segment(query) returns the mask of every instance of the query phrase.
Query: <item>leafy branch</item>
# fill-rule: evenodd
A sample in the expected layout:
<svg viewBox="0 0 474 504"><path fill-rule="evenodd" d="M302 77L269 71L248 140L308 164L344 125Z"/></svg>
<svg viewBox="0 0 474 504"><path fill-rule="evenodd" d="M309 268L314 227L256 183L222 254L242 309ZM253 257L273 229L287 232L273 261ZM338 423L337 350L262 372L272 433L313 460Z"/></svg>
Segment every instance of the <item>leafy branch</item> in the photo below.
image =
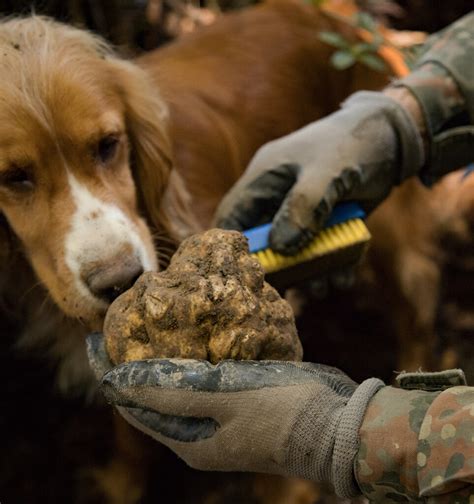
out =
<svg viewBox="0 0 474 504"><path fill-rule="evenodd" d="M377 30L376 22L370 14L363 12L358 12L351 20L341 16L342 20L356 28L360 28L369 31L372 35L372 42L359 42L353 43L349 41L340 34L336 32L328 31L323 31L319 33L320 40L337 49L332 55L330 61L333 66L339 70L344 70L359 62L376 71L383 72L387 69L385 61L381 58L377 52L384 42L384 38ZM320 5L326 0L316 0ZM334 17L340 17L332 13L327 13Z"/></svg>

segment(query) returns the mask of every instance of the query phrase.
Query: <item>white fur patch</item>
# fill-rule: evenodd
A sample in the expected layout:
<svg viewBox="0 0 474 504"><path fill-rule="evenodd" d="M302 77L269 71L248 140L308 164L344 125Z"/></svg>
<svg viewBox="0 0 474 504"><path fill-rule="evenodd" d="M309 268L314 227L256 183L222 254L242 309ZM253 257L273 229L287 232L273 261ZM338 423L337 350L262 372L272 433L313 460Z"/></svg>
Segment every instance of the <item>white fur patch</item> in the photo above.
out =
<svg viewBox="0 0 474 504"><path fill-rule="evenodd" d="M113 258L125 245L131 245L145 272L156 269L154 261L150 257L134 223L116 206L102 201L95 196L70 173L67 173L72 196L75 203L76 209L72 219L70 229L65 238L65 261L67 266L73 274L77 290L84 296L103 306L106 304L93 296L81 278L81 268L89 263L97 261L106 261L108 257Z"/></svg>

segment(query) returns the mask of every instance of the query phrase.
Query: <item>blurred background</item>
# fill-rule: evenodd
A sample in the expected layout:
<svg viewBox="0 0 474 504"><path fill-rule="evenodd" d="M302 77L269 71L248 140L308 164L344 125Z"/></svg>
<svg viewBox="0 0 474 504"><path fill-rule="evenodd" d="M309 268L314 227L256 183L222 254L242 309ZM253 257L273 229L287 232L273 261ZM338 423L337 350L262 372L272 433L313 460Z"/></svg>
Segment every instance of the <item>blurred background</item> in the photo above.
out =
<svg viewBox="0 0 474 504"><path fill-rule="evenodd" d="M0 13L4 15L37 13L47 15L82 27L86 27L101 34L116 45L135 53L153 49L180 35L194 30L200 26L210 23L223 12L244 7L259 2L255 0L36 0L0 0ZM473 6L472 0L451 0L440 7L440 3L429 0L358 0L359 7L372 14L393 28L405 30L437 31L471 10Z"/></svg>

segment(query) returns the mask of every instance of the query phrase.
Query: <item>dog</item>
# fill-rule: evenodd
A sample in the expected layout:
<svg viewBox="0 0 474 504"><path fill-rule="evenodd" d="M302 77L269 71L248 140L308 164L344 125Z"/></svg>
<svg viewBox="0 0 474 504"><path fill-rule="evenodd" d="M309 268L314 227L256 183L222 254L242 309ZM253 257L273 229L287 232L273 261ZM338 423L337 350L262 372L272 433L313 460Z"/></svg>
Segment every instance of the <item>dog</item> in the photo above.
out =
<svg viewBox="0 0 474 504"><path fill-rule="evenodd" d="M159 268L151 229L165 230L164 217L157 209L172 165L165 148L167 140L165 128L166 108L146 75L132 64L113 57L103 41L85 32L39 17L7 20L0 25L1 66L4 77L1 87L0 203L8 240L2 244L11 254L4 264L14 263L16 267L2 274L4 280L3 291L7 296L13 293L27 305L30 301L29 291L37 278L61 315L48 314L46 323L33 322L38 329L26 328L21 344L49 344L51 353L59 360L65 360L60 369L60 386L64 389L86 383L87 365L77 363L84 359L84 334L88 329L99 328L108 305L144 271ZM154 199L147 206L149 223L140 213L139 204L146 204L147 199ZM133 150L135 174L140 181L136 186L133 180L129 157ZM137 186L147 189L140 194L142 203L138 203ZM18 276L25 276L18 286ZM51 323L52 318L61 323Z"/></svg>
<svg viewBox="0 0 474 504"><path fill-rule="evenodd" d="M23 348L40 348L57 367L57 383L63 393L93 394L95 386L85 355L85 335L91 330L100 330L108 305L144 271L163 269L181 239L210 226L216 206L261 145L334 111L346 96L359 89L378 89L388 82L388 75L356 65L342 74L327 64L333 49L319 40L320 30L338 31L352 40L358 39L353 27L327 17L309 5L286 1L266 4L223 17L218 22L133 62L121 59L103 40L87 32L37 16L0 22L0 66L3 78L0 87L0 160L1 262L0 282L5 316L16 318L22 327L18 345ZM97 474L109 502L135 502L142 496L146 471L137 468L140 457L126 447L119 448L120 456ZM306 488L293 494L293 501L309 502L315 491Z"/></svg>
<svg viewBox="0 0 474 504"><path fill-rule="evenodd" d="M347 95L359 88L381 87L388 76L357 66L345 73L341 83L341 74L326 64L332 49L317 39L321 29L347 31L347 27L320 16L311 7L289 2L270 4L227 16L212 26L133 62L119 59L103 40L87 32L40 17L7 20L0 24L1 69L3 77L0 87L0 207L3 218L3 255L2 290L8 306L21 304L27 321L20 345L48 347L52 357L60 362L59 385L64 390L85 386L89 379L84 351L84 333L100 327L110 302L130 286L143 271L160 269L181 239L209 226L220 197L230 188L260 146L334 110Z"/></svg>

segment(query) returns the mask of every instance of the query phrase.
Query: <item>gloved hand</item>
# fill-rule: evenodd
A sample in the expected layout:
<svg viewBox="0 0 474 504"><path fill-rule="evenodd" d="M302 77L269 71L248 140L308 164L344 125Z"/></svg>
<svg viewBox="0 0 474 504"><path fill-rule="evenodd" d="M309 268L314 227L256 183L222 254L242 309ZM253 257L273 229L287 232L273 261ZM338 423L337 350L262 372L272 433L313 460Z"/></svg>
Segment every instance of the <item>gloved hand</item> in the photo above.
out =
<svg viewBox="0 0 474 504"><path fill-rule="evenodd" d="M224 361L215 366L205 361L176 359L138 361L119 365L106 373L102 380L102 390L109 402L119 407L120 412L131 424L172 449L192 467L207 470L264 472L333 483L339 496L350 497L360 493L353 476L353 465L359 443L358 432L369 400L384 384L378 379L369 379L359 386L338 369L310 363L268 361ZM89 345L89 351L102 355L100 336L95 336L96 342Z"/></svg>
<svg viewBox="0 0 474 504"><path fill-rule="evenodd" d="M283 254L292 254L307 244L328 218L335 204L340 201L353 200L360 202L366 211L371 211L388 195L392 187L418 171L423 164L423 143L413 120L398 102L381 93L361 92L349 98L344 104L341 110L296 132L267 144L258 151L244 174L223 200L216 214L216 225L225 228L243 230L273 220L273 228L270 237L270 244L273 249Z"/></svg>

